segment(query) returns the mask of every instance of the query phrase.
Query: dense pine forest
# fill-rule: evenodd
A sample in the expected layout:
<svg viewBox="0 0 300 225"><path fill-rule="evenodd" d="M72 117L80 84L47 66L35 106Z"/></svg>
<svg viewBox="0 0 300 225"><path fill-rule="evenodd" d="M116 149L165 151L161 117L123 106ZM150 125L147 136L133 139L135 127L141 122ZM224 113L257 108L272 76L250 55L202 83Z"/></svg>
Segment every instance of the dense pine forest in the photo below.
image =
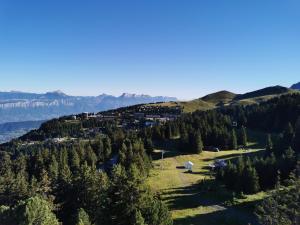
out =
<svg viewBox="0 0 300 225"><path fill-rule="evenodd" d="M153 149L161 147L177 150L184 154L188 153L199 154L204 150L214 151L234 149L247 149L249 131L257 131L265 134L265 150L263 155L255 157L243 157L227 161L226 167L214 168L215 180L234 193L243 194L251 194L263 190L277 190L275 194L261 203L257 209L257 215L262 224L297 224L299 220L300 132L300 94L290 94L275 98L259 104L223 106L213 110L190 113L182 113L182 109L175 107L149 106L139 105L96 114L85 114L63 117L44 123L40 129L32 131L20 138L0 146L0 224L6 225L33 224L50 225L54 224L75 225L169 225L173 224L170 212L158 193L152 192L145 182L152 167ZM276 219L273 215L274 211L269 210L270 205L276 205L280 218ZM287 199L295 199L295 204L291 204Z"/></svg>

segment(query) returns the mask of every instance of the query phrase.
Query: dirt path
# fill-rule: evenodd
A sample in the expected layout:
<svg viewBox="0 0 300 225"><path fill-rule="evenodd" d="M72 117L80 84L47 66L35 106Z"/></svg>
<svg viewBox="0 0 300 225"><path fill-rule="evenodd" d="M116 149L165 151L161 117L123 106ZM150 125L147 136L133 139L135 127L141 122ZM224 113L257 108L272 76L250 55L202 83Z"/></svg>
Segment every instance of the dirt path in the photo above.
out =
<svg viewBox="0 0 300 225"><path fill-rule="evenodd" d="M182 171L183 170L177 169L179 170L178 175L179 173L179 177L182 183L182 186L186 186L190 185L190 183L187 179L185 175ZM174 163L176 166L177 167L183 166L181 164L176 157L172 159L175 163Z"/></svg>

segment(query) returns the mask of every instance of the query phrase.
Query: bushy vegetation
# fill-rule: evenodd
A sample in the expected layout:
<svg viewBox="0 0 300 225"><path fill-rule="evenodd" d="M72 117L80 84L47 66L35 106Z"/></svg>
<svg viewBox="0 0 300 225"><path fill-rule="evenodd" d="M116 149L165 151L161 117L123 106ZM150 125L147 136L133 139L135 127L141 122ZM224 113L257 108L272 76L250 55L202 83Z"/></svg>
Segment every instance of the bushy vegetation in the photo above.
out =
<svg viewBox="0 0 300 225"><path fill-rule="evenodd" d="M299 180L295 180L297 181L293 181L292 186L288 188L283 188L279 186L270 197L266 198L263 202L258 205L256 209L256 213L258 217L261 224L268 225L298 225L300 222L300 184Z"/></svg>

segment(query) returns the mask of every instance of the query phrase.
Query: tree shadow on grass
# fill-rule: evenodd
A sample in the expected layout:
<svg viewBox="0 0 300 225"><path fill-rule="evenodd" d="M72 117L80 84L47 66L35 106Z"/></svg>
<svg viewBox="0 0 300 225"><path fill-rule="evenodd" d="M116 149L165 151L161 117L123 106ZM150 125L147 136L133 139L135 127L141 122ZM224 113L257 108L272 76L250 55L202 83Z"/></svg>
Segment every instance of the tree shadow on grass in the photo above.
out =
<svg viewBox="0 0 300 225"><path fill-rule="evenodd" d="M216 211L209 213L196 215L194 216L188 216L184 218L179 218L175 220L174 221L174 225L247 225L249 224L254 225L258 225L258 224L257 220L253 217L240 213L241 212L237 213L236 210L230 208L222 211Z"/></svg>
<svg viewBox="0 0 300 225"><path fill-rule="evenodd" d="M210 213L200 214L190 217L179 218L174 221L175 225L195 224L200 225L237 225L246 225L250 223L253 225L258 225L255 217L253 213L251 213L253 207L256 203L255 202L239 204L241 205L229 206L233 199L232 193L222 189L212 180L208 180L199 184L195 184L187 187L173 188L165 190L162 197L171 210L182 210L195 209L201 206L204 207L208 207Z"/></svg>
<svg viewBox="0 0 300 225"><path fill-rule="evenodd" d="M183 166L176 166L176 169L185 169L185 167Z"/></svg>
<svg viewBox="0 0 300 225"><path fill-rule="evenodd" d="M212 177L213 175L214 174L210 171L196 171L198 172L192 171L186 171L182 173L186 174L197 175L201 175L207 177Z"/></svg>
<svg viewBox="0 0 300 225"><path fill-rule="evenodd" d="M227 160L232 159L232 160L236 159L240 157L250 157L261 156L263 153L263 151L251 152L245 152L244 154L240 154L245 150L241 150L241 152L239 153L235 153L223 156L220 156L214 157L214 160ZM204 161L211 161L211 159L204 159Z"/></svg>
<svg viewBox="0 0 300 225"><path fill-rule="evenodd" d="M170 208L177 210L188 208L192 208L201 206L222 205L231 200L232 200L232 196L223 190L216 190L220 188L212 185L214 185L213 181L208 180L200 184L194 184L190 186L177 188L173 188L164 190L163 195L162 194L163 199L167 201Z"/></svg>

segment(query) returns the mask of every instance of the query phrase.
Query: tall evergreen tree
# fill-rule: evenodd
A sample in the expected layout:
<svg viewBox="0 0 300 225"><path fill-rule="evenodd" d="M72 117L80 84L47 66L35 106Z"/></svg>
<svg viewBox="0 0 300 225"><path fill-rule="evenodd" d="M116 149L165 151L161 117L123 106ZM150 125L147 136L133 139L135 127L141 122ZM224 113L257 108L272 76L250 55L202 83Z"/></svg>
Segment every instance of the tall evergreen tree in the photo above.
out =
<svg viewBox="0 0 300 225"><path fill-rule="evenodd" d="M136 210L134 214L133 218L131 222L132 225L145 225L145 222L143 217L140 211L138 210Z"/></svg>
<svg viewBox="0 0 300 225"><path fill-rule="evenodd" d="M88 215L83 208L80 208L77 213L76 219L75 221L75 225L91 225L90 219Z"/></svg>
<svg viewBox="0 0 300 225"><path fill-rule="evenodd" d="M253 194L258 192L260 188L259 185L259 178L255 169L255 168L248 164L244 169L241 179L243 180L243 191L247 194Z"/></svg>
<svg viewBox="0 0 300 225"><path fill-rule="evenodd" d="M18 225L58 225L59 223L55 215L52 211L52 206L46 201L39 197L33 197L23 201L19 202L19 203L16 207L12 208L10 213L10 217L12 221L11 225L17 224Z"/></svg>
<svg viewBox="0 0 300 225"><path fill-rule="evenodd" d="M238 145L237 147L237 139L235 130L233 128L231 136L231 141L230 148L233 149L237 149Z"/></svg>
<svg viewBox="0 0 300 225"><path fill-rule="evenodd" d="M293 142L293 146L294 150L298 153L300 153L300 116L299 116L295 125L295 136Z"/></svg>
<svg viewBox="0 0 300 225"><path fill-rule="evenodd" d="M247 145L247 132L245 127L243 126L242 125L241 132L241 144L246 147Z"/></svg>
<svg viewBox="0 0 300 225"><path fill-rule="evenodd" d="M270 154L273 148L273 144L271 135L269 134L267 135L266 144L266 149L267 153L269 153Z"/></svg>
<svg viewBox="0 0 300 225"><path fill-rule="evenodd" d="M109 137L107 137L103 139L104 156L105 159L108 159L110 156L112 152L112 150L111 141Z"/></svg>
<svg viewBox="0 0 300 225"><path fill-rule="evenodd" d="M201 153L203 150L203 144L201 135L199 131L197 131L193 136L192 140L193 142L192 144L193 148L193 152L197 154Z"/></svg>
<svg viewBox="0 0 300 225"><path fill-rule="evenodd" d="M294 130L291 124L292 123L288 123L288 124L284 130L282 135L282 139L280 140L280 144L278 148L280 149L277 149L281 151L281 152L286 149L287 149L292 146L292 142L294 139Z"/></svg>

